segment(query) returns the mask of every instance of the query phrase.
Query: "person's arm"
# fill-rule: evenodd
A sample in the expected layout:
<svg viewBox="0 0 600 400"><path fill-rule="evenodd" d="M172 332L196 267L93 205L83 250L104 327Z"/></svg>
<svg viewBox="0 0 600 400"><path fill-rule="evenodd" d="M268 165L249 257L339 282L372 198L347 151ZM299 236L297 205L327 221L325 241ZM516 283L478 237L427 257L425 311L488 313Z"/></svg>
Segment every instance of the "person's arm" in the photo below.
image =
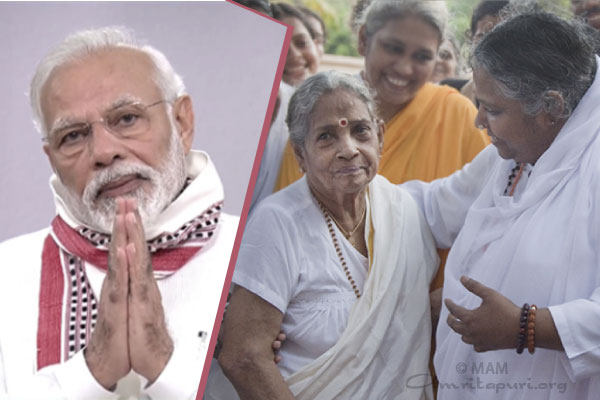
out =
<svg viewBox="0 0 600 400"><path fill-rule="evenodd" d="M42 399L54 398L58 399L79 400L91 399L96 400L110 400L120 398L117 394L102 387L93 376L87 366L82 351L63 363L52 365L42 369L28 379L23 381L19 387L12 387L8 393L3 381L0 384L0 399L13 399L17 398ZM187 349L181 349L176 346L172 356L157 380L141 391L153 399L195 399L198 386L199 374L203 366L204 358L201 359ZM0 364L0 377L4 376L1 363Z"/></svg>
<svg viewBox="0 0 600 400"><path fill-rule="evenodd" d="M600 287L596 289L589 298L576 299L562 304L550 306L549 310L559 336L563 345L568 363L564 363L570 377L574 380L600 374Z"/></svg>
<svg viewBox="0 0 600 400"><path fill-rule="evenodd" d="M88 345L85 350L68 361L49 370L54 377L67 398L111 398L119 380L133 370L151 384L156 383L160 375L165 375L166 367L173 355L173 342L167 330L161 296L152 271L152 261L145 240L141 218L137 209L137 203L132 199L119 199L116 200L117 206L108 261L109 269L103 283L98 309L98 321ZM176 394L180 395L182 391L175 391ZM186 397L194 397L192 393Z"/></svg>
<svg viewBox="0 0 600 400"><path fill-rule="evenodd" d="M82 350L78 352L64 363L50 365L35 371L35 353L31 353L28 349L35 349L38 315L34 311L38 306L40 270L39 263L42 257L43 247L48 235L48 229L41 231L0 244L0 260L22 260L21 268L7 271L7 277L0 282L0 291L5 295L4 300L13 299L23 306L14 309L14 301L3 301L0 311L4 321L0 329L0 399L117 399L116 394L103 388L96 380L87 367Z"/></svg>
<svg viewBox="0 0 600 400"><path fill-rule="evenodd" d="M470 163L465 165L461 170L457 171L448 177L435 180L429 183L413 180L399 186L408 191L414 199L421 210L433 234L438 248L447 248L451 247L463 225L468 211L479 195L498 156L495 147L491 146L485 149Z"/></svg>
<svg viewBox="0 0 600 400"><path fill-rule="evenodd" d="M84 351L85 361L92 374L103 387L111 391L115 389L117 382L132 370L152 384L161 375L173 353L173 342L166 327L161 295L153 275L152 261L144 235L144 231L136 200L117 198L116 203L117 207L109 256L109 269L101 290L98 312L98 320L89 344Z"/></svg>
<svg viewBox="0 0 600 400"><path fill-rule="evenodd" d="M184 346L183 343L175 343L174 349L170 359L161 373L155 381L142 389L142 393L148 395L152 400L166 399L185 399L192 400L196 398L200 376L205 360L196 349L189 346Z"/></svg>
<svg viewBox="0 0 600 400"><path fill-rule="evenodd" d="M572 283L564 286L574 288L581 293L591 293L583 298L571 299L564 303L550 306L549 309L564 348L566 356L563 360L563 364L570 378L574 380L592 376L600 376L600 274L600 249L598 245L600 241L600 190L600 169L595 161L589 164L596 166L595 171L580 185L589 191L586 197L585 190L579 191L579 197L575 205L582 220L587 221L587 226L580 224L580 231L585 232L587 239L577 239L578 246L576 251L573 246L574 263L577 267L572 271L589 271L591 275L582 275L590 277L579 282L575 288ZM586 267L584 267L581 256L585 253L587 248ZM591 156L589 160L596 160Z"/></svg>
<svg viewBox="0 0 600 400"><path fill-rule="evenodd" d="M294 398L278 369L273 358L273 339L278 336L282 324L283 316L280 310L251 292L241 287L235 287L223 325L223 346L218 360L227 378L231 381L242 400L249 399L265 399L282 400Z"/></svg>
<svg viewBox="0 0 600 400"><path fill-rule="evenodd" d="M432 339L433 337L435 340L437 328L441 311L442 295L442 288L438 288L430 292L430 307L431 311L432 331Z"/></svg>
<svg viewBox="0 0 600 400"><path fill-rule="evenodd" d="M88 369L82 351L76 354L64 363L51 365L44 368L18 382L13 379L10 386L7 385L1 349L0 350L0 399L17 399L22 398L38 400L53 398L57 399L76 400L96 399L101 400L117 399L118 395L102 387L95 379Z"/></svg>
<svg viewBox="0 0 600 400"><path fill-rule="evenodd" d="M119 379L126 375L131 368L127 343L127 319L128 275L126 254L123 249L127 244L126 224L124 215L126 208L122 201L118 203L109 256L109 270L104 282L98 305L98 320L90 341L85 350L79 352L66 362L48 366L8 388L8 394L12 397L21 397L37 399L48 398L81 399L93 398L104 399L117 397L113 392Z"/></svg>
<svg viewBox="0 0 600 400"><path fill-rule="evenodd" d="M28 390L34 390L36 398L51 398L55 397L69 399L117 399L118 395L102 386L94 377L86 364L83 351L80 351L67 361L63 363L50 366L41 370L34 376L29 384L22 386Z"/></svg>

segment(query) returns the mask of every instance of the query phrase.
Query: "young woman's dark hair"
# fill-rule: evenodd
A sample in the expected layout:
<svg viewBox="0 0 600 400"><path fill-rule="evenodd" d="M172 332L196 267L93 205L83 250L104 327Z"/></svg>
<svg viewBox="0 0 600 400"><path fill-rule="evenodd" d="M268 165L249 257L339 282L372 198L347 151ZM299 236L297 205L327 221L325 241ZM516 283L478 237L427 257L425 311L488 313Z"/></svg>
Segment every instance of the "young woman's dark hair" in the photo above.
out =
<svg viewBox="0 0 600 400"><path fill-rule="evenodd" d="M482 0L473 11L471 21L470 27L470 31L467 32L467 36L472 39L476 32L477 28L477 23L483 18L487 16L498 16L500 12L503 8L509 4L509 0Z"/></svg>
<svg viewBox="0 0 600 400"><path fill-rule="evenodd" d="M267 15L273 17L271 9L271 5L268 0L233 0L237 3L257 11Z"/></svg>
<svg viewBox="0 0 600 400"><path fill-rule="evenodd" d="M315 36L314 31L306 19L306 17L300 10L293 6L285 3L272 3L271 6L272 16L276 19L280 21L287 17L295 18L301 21L308 31L314 41Z"/></svg>

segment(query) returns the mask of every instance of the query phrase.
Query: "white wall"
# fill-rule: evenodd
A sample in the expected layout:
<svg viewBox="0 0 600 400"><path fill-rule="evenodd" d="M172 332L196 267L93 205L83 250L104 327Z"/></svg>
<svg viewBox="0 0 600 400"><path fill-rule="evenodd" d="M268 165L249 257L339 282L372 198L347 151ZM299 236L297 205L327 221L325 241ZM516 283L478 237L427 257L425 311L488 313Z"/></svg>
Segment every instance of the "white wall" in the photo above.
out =
<svg viewBox="0 0 600 400"><path fill-rule="evenodd" d="M0 241L48 226L54 215L54 206L48 183L51 170L42 148L41 140L32 123L28 97L29 83L39 61L47 51L69 34L77 30L110 25L120 25L132 28L138 38L164 52L184 81L193 101L196 118L196 134L194 148L206 150L213 158L225 186L225 211L240 215L285 35L285 27L228 2L121 2L1 3L0 8L0 171Z"/></svg>

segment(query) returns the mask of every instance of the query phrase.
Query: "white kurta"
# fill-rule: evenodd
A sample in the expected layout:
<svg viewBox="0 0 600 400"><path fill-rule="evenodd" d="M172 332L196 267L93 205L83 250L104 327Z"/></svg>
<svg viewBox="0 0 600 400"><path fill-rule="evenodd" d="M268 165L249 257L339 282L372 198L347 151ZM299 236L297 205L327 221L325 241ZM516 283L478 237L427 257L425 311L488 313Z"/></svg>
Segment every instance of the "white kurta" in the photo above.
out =
<svg viewBox="0 0 600 400"><path fill-rule="evenodd" d="M432 238L424 220L410 196L378 175L369 186L370 211L366 218L374 224L373 268L366 280L367 260L354 250L337 230L337 236L351 273L363 295L358 301L344 273L322 214L310 192L305 177L264 201L255 211L245 231L233 280L278 308L283 314L283 330L288 336L281 349L282 360L279 367L296 399L418 399L431 398L431 389L418 384L427 380L429 348L431 329L428 288L437 267L438 260ZM396 238L403 244L390 248L389 244Z"/></svg>
<svg viewBox="0 0 600 400"><path fill-rule="evenodd" d="M20 399L25 398L98 399L110 399L127 397L161 399L191 399L195 398L211 335L238 223L238 217L221 214L221 218L212 240L184 266L170 277L158 281L168 329L174 344L174 353L157 381L145 389L145 380L133 372L121 381L115 393L104 390L95 380L87 368L81 351L64 363L50 366L37 371L36 364L37 356L36 349L42 248L48 229L15 238L0 244L0 259L2 263L2 278L0 282L0 378L0 398ZM213 164L204 153L194 152L187 163L196 178L177 199L162 213L173 216L167 222L181 225L223 197L221 184ZM95 296L99 299L105 272L86 262L86 272ZM161 229L156 223L151 229ZM65 220L70 219L61 214Z"/></svg>
<svg viewBox="0 0 600 400"><path fill-rule="evenodd" d="M519 306L526 302L542 308L549 307L565 351L536 349L535 354L517 354L515 349L477 353L449 328L445 321L449 311L443 306L438 329L435 367L440 381L439 400L452 399L597 399L600 394L600 122L597 109L600 102L600 76L597 72L596 79L551 146L536 163L527 181L519 182L519 196L511 197L503 195L514 161L501 159L492 145L487 148L460 172L428 184L413 181L404 185L413 195L422 208L440 246L453 246L446 264L443 296L470 310L480 306L481 299L470 293L461 285L459 278L464 274L498 291Z"/></svg>
<svg viewBox="0 0 600 400"><path fill-rule="evenodd" d="M246 226L232 282L242 286L278 308L284 315L282 329L287 335L279 353L283 360L277 365L285 378L322 354L336 343L346 326L351 307L356 301L356 296L343 270L321 211L315 203L304 178L288 190L270 197L265 205L256 209ZM338 240L352 276L361 292L367 275L368 260L353 247L335 227Z"/></svg>

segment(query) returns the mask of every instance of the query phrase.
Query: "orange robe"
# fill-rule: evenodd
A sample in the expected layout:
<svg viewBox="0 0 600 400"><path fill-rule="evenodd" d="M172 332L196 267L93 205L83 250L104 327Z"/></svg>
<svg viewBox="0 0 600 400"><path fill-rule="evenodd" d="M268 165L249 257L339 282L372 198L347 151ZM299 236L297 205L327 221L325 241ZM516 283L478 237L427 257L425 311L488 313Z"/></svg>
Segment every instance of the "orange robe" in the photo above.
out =
<svg viewBox="0 0 600 400"><path fill-rule="evenodd" d="M417 93L411 102L387 123L384 138L384 145L378 173L384 176L392 183L398 184L415 179L429 181L449 175L470 161L489 143L489 139L485 133L475 127L474 122L477 111L471 101L449 86L442 86L426 83ZM288 140L274 191L276 191L294 182L302 176ZM441 287L443 283L443 269L441 266L432 284L432 290ZM448 251L444 251L440 255L443 261Z"/></svg>

